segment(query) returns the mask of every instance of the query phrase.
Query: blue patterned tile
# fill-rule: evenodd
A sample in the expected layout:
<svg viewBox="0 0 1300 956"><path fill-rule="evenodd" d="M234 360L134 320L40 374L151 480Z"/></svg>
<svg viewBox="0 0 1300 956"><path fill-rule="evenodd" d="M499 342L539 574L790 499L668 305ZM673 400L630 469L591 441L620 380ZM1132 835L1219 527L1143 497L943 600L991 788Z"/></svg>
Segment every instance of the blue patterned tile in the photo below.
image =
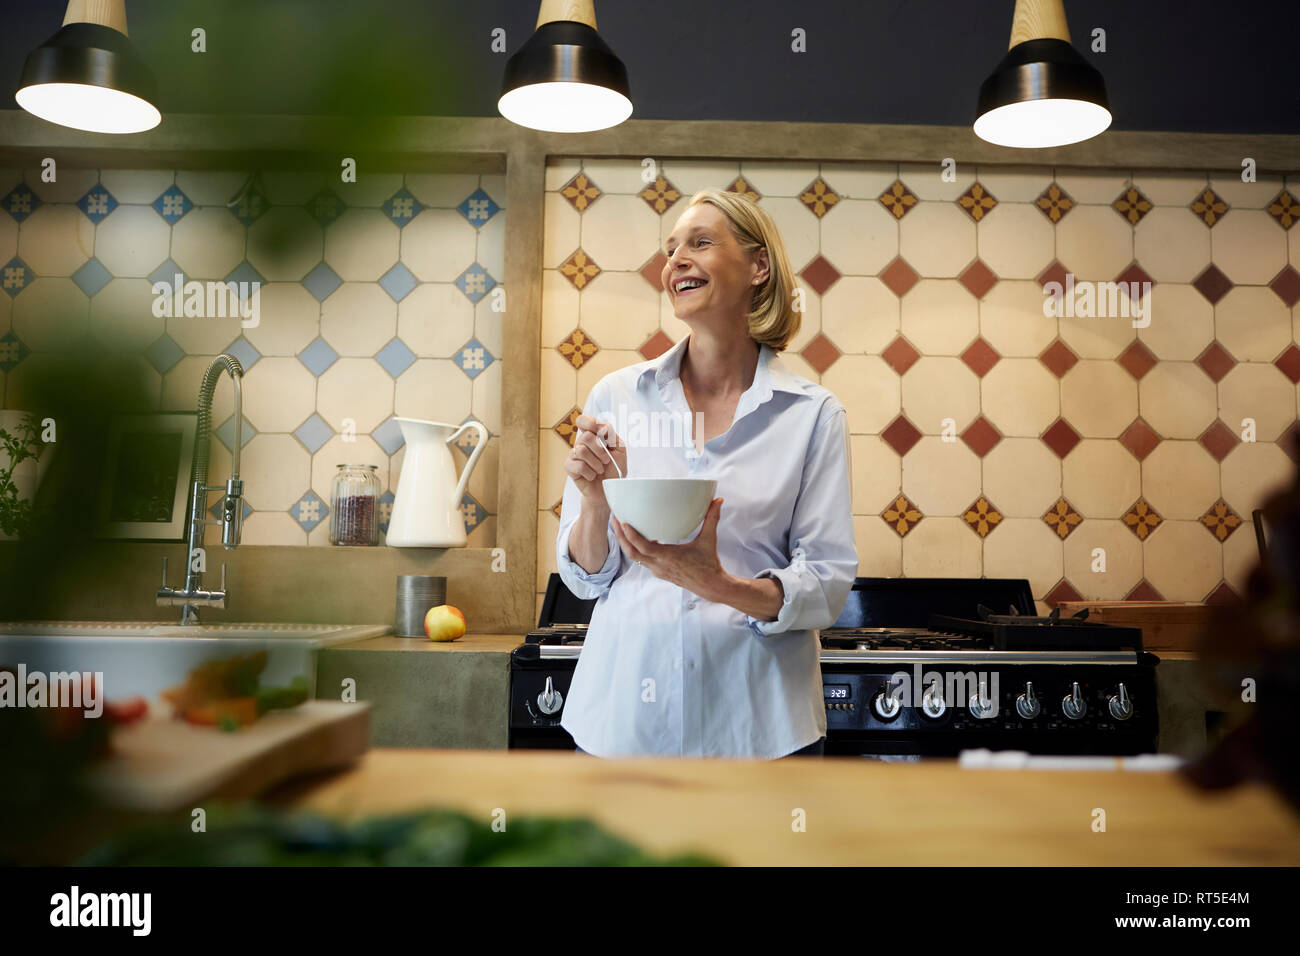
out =
<svg viewBox="0 0 1300 956"><path fill-rule="evenodd" d="M259 287L265 283L263 276L245 259L226 276L224 281L228 284L235 284L234 292L238 295L240 291L239 284L248 283L251 287L254 282Z"/></svg>
<svg viewBox="0 0 1300 956"><path fill-rule="evenodd" d="M393 338L375 357L376 361L395 379L415 362L417 356L398 338Z"/></svg>
<svg viewBox="0 0 1300 956"><path fill-rule="evenodd" d="M301 284L319 301L323 301L327 298L342 284L342 280L328 264L322 261L301 280Z"/></svg>
<svg viewBox="0 0 1300 956"><path fill-rule="evenodd" d="M477 228L481 226L492 218L501 208L480 188L468 197L457 207L466 220Z"/></svg>
<svg viewBox="0 0 1300 956"><path fill-rule="evenodd" d="M408 223L425 208L404 186L382 204L381 208L390 219L401 228Z"/></svg>
<svg viewBox="0 0 1300 956"><path fill-rule="evenodd" d="M334 436L334 432L319 414L314 413L292 432L309 452L314 454Z"/></svg>
<svg viewBox="0 0 1300 956"><path fill-rule="evenodd" d="M208 510L211 515L217 520L221 520L223 511L224 500L223 496L217 498ZM245 521L254 511L245 498L241 498L241 520ZM210 474L209 479L211 480L214 476Z"/></svg>
<svg viewBox="0 0 1300 956"><path fill-rule="evenodd" d="M233 414L214 431L215 435L227 449L233 451L235 418ZM242 418L241 447L246 447L249 441L258 433L248 420L246 416Z"/></svg>
<svg viewBox="0 0 1300 956"><path fill-rule="evenodd" d="M389 455L395 454L404 444L404 438L395 417L391 416L371 433L371 437Z"/></svg>
<svg viewBox="0 0 1300 956"><path fill-rule="evenodd" d="M25 183L20 183L0 201L0 205L18 222L22 222L42 204L41 200L29 189Z"/></svg>
<svg viewBox="0 0 1300 956"><path fill-rule="evenodd" d="M379 520L378 524L380 531L386 534L390 525L393 506L395 499L394 494L390 491L386 491L379 499L378 505L379 511Z"/></svg>
<svg viewBox="0 0 1300 956"><path fill-rule="evenodd" d="M308 490L292 507L289 512L291 516L304 530L309 532L327 518L329 513L329 506L312 491Z"/></svg>
<svg viewBox="0 0 1300 956"><path fill-rule="evenodd" d="M456 279L455 283L471 302L477 303L499 283L478 263L475 263Z"/></svg>
<svg viewBox="0 0 1300 956"><path fill-rule="evenodd" d="M229 207L231 212L243 225L248 226L258 220L267 210L270 203L254 183L247 191L242 194L238 202L233 206Z"/></svg>
<svg viewBox="0 0 1300 956"><path fill-rule="evenodd" d="M488 517L488 513L477 501L472 495L467 492L461 498L460 509L464 522L466 533L470 533Z"/></svg>
<svg viewBox="0 0 1300 956"><path fill-rule="evenodd" d="M0 371L9 372L19 364L26 356L30 354L30 350L14 332L8 331L0 337Z"/></svg>
<svg viewBox="0 0 1300 956"><path fill-rule="evenodd" d="M92 257L72 274L71 278L88 297L93 297L112 280L112 275L97 258Z"/></svg>
<svg viewBox="0 0 1300 956"><path fill-rule="evenodd" d="M493 355L476 338L472 338L461 347L453 357L453 360L469 378L474 379L495 360Z"/></svg>
<svg viewBox="0 0 1300 956"><path fill-rule="evenodd" d="M339 356L337 352L321 337L317 337L308 347L298 354L297 359L317 378L336 362Z"/></svg>
<svg viewBox="0 0 1300 956"><path fill-rule="evenodd" d="M146 348L145 355L157 371L164 374L176 365L184 356L184 352L178 344L168 335L164 333Z"/></svg>
<svg viewBox="0 0 1300 956"><path fill-rule="evenodd" d="M473 429L466 429L454 442L455 446L467 457L473 452L474 448L478 445L479 437L477 430ZM460 422L462 426L467 422L475 420L472 416L468 416Z"/></svg>
<svg viewBox="0 0 1300 956"><path fill-rule="evenodd" d="M109 215L119 204L106 188L101 185L97 185L89 190L76 204L91 221L97 224Z"/></svg>
<svg viewBox="0 0 1300 956"><path fill-rule="evenodd" d="M415 277L406 266L399 262L380 278L379 283L394 300L399 302L404 298L415 288L418 283Z"/></svg>
<svg viewBox="0 0 1300 956"><path fill-rule="evenodd" d="M339 197L327 188L324 188L305 204L306 211L323 227L327 227L339 217L345 209L345 205Z"/></svg>
<svg viewBox="0 0 1300 956"><path fill-rule="evenodd" d="M15 257L0 269L0 285L11 297L15 297L37 277L31 268L19 258Z"/></svg>
<svg viewBox="0 0 1300 956"><path fill-rule="evenodd" d="M169 257L147 276L151 283L163 283L174 288L177 274L181 276L182 287L187 280L182 268Z"/></svg>
<svg viewBox="0 0 1300 956"><path fill-rule="evenodd" d="M262 354L244 337L240 336L224 349L223 352L233 355L239 362L242 368L246 372L259 362Z"/></svg>
<svg viewBox="0 0 1300 956"><path fill-rule="evenodd" d="M174 224L195 206L177 185L172 185L152 203L152 207L168 224Z"/></svg>

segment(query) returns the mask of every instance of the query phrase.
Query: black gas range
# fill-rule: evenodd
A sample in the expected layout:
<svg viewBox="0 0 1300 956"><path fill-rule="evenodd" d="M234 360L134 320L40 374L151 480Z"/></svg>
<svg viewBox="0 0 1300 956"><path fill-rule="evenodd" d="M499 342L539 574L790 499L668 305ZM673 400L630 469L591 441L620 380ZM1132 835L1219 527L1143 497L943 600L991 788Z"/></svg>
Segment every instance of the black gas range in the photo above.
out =
<svg viewBox="0 0 1300 956"><path fill-rule="evenodd" d="M1142 651L1141 630L1097 623L1081 617L1037 616L1028 582L1022 579L858 578L836 625L820 632L822 673L827 713L826 754L876 756L887 759L955 756L964 749L1019 750L1035 754L1126 755L1157 752L1158 738L1154 655ZM594 602L577 600L552 573L539 624L511 654L509 748L574 749L575 743L558 724Z"/></svg>

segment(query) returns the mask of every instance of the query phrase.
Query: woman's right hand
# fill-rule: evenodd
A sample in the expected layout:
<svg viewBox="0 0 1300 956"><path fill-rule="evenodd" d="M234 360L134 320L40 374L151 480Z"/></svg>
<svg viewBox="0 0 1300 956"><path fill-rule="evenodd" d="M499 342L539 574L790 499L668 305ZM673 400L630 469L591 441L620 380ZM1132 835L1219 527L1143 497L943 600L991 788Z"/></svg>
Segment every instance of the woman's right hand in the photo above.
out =
<svg viewBox="0 0 1300 956"><path fill-rule="evenodd" d="M622 470L623 475L627 475L627 453L626 448L609 423L597 421L593 416L582 414L576 420L577 430L572 452L563 465L585 500L593 500L607 506L603 486L604 478L619 478L619 473L610 459L612 455ZM603 437L604 447L600 446Z"/></svg>

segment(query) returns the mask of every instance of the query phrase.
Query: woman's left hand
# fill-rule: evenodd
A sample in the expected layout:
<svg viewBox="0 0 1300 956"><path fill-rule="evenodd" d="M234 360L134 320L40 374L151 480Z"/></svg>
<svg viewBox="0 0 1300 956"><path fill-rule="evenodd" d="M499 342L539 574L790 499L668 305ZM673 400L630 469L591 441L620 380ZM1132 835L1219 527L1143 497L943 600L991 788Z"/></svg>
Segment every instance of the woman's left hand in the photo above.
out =
<svg viewBox="0 0 1300 956"><path fill-rule="evenodd" d="M663 544L648 540L632 527L612 518L616 535L625 553L658 577L708 599L709 594L716 593L718 586L726 576L717 554L717 530L723 499L717 498L711 502L700 530L693 540L684 544Z"/></svg>

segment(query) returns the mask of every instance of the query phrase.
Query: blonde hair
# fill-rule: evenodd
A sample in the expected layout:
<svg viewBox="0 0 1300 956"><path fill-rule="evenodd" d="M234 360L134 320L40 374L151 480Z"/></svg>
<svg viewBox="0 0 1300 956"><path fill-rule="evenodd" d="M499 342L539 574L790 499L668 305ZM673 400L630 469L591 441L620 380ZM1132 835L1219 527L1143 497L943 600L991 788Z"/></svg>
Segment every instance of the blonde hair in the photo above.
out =
<svg viewBox="0 0 1300 956"><path fill-rule="evenodd" d="M746 315L750 337L778 352L783 351L800 329L801 314L793 309L792 298L796 287L795 278L778 228L768 212L744 194L707 187L693 194L687 209L705 202L718 208L728 219L732 233L745 252L753 252L762 247L768 250L769 272L767 279L756 287L751 300L751 309Z"/></svg>

